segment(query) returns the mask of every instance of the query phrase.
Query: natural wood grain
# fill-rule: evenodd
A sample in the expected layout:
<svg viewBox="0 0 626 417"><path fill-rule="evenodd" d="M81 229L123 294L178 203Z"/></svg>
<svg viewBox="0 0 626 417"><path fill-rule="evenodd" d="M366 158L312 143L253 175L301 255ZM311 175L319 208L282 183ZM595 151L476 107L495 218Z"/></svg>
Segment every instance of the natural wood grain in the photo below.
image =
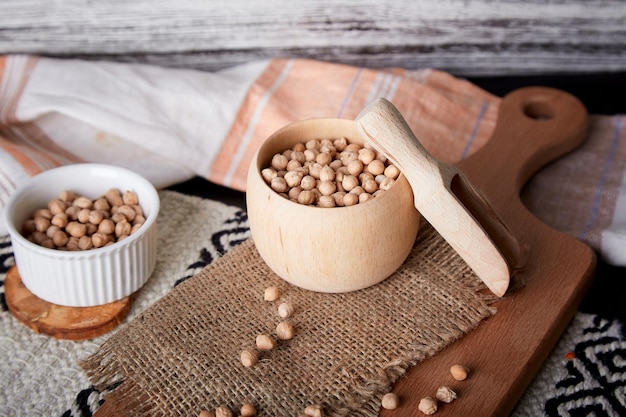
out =
<svg viewBox="0 0 626 417"><path fill-rule="evenodd" d="M5 298L10 311L19 321L34 331L59 339L76 340L90 339L105 334L120 324L127 314L132 302L132 296L126 297L121 300L99 306L87 307L66 307L47 302L36 296L25 287L21 280L17 269L14 265L7 274L5 281Z"/></svg>
<svg viewBox="0 0 626 417"><path fill-rule="evenodd" d="M414 245L419 225L420 216L413 204L413 196L409 184L404 177L399 177L395 184L381 196L366 202L347 207L324 208L299 204L279 195L266 184L259 171L268 166L274 154L280 153L298 143L303 143L312 139L334 139L345 137L350 143L363 144L363 140L357 130L354 121L345 119L310 119L291 124L272 134L263 144L251 161L247 179L246 196L248 216L251 233L257 249L266 263L278 276L299 287L320 292L346 292L365 288L380 282L395 272L406 259Z"/></svg>
<svg viewBox="0 0 626 417"><path fill-rule="evenodd" d="M371 146L391 160L403 173L411 185L413 192L415 206L418 210L472 269L495 295L502 297L508 288L513 268L517 267L519 260L519 247L509 231L487 202L456 167L439 161L428 152L415 136L408 124L393 104L383 98L379 98L366 107L357 117L356 122L359 131Z"/></svg>
<svg viewBox="0 0 626 417"><path fill-rule="evenodd" d="M454 403L441 405L437 416L505 416L509 414L546 358L574 314L592 279L596 260L594 252L586 245L545 225L533 216L521 203L519 193L530 176L548 162L580 145L586 136L587 114L581 103L572 96L556 90L544 88L527 88L516 91L505 97L501 105L499 119L492 138L485 147L471 157L458 163L458 167L488 198L492 206L510 228L523 250L523 265L513 277L517 288L495 304L499 312L448 348L414 367L393 389L402 399L403 405L395 411L381 410L381 416L413 416L420 398L433 395L439 386L448 385L458 391L459 397ZM449 369L454 364L468 365L472 371L467 381L456 382L450 375Z"/></svg>
<svg viewBox="0 0 626 417"><path fill-rule="evenodd" d="M217 2L197 0L146 0L101 2L26 0L4 0L0 8L0 53L24 53L148 63L166 66L214 70L257 59L298 57L324 60L377 68L394 66L412 69L434 67L460 75L478 75L615 71L626 69L626 31L624 24L626 9L620 2L611 0L507 1L485 0L470 2L462 0L399 0L391 2L346 0L340 1L303 0L294 5L291 1L256 2L248 0Z"/></svg>

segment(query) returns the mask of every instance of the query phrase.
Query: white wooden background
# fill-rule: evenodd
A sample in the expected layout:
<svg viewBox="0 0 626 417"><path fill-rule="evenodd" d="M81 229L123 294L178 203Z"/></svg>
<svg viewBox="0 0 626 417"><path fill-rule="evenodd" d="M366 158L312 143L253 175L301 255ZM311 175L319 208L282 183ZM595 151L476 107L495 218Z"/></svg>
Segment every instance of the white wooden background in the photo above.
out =
<svg viewBox="0 0 626 417"><path fill-rule="evenodd" d="M549 73L577 73L626 70L626 1L604 0L479 0L365 0L361 1L305 0L223 0L0 0L0 53L25 53L55 56L142 62L162 65L213 70L256 59L272 57L306 57L372 67L398 66L408 68L435 67L460 75L495 75Z"/></svg>

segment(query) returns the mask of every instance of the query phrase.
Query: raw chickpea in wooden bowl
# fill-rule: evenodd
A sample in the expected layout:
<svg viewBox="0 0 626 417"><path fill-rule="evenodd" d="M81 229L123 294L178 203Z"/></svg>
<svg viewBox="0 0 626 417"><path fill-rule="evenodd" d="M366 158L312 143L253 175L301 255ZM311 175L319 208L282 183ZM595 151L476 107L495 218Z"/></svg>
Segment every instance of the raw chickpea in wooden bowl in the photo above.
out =
<svg viewBox="0 0 626 417"><path fill-rule="evenodd" d="M369 287L387 278L404 262L414 244L418 229L420 216L413 204L413 195L409 184L402 175L388 173L393 180L381 185L384 169L389 166L366 147L352 120L340 119L310 119L289 125L272 134L262 145L253 158L248 173L246 195L247 208L252 237L261 257L278 276L293 284L306 289L321 292L347 292ZM342 163L339 150L334 158L321 155L321 148L332 143L338 148L351 147L353 155L346 155ZM307 158L314 158L316 163L307 163ZM359 150L364 156L359 161ZM341 181L330 181L333 176ZM374 161L371 168L366 167Z"/></svg>
<svg viewBox="0 0 626 417"><path fill-rule="evenodd" d="M156 261L156 220L160 206L158 192L148 180L129 170L116 166L101 164L73 164L45 171L29 179L11 196L4 210L4 221L11 237L15 260L22 282L37 297L55 304L72 307L85 307L105 304L119 300L138 290L152 274Z"/></svg>

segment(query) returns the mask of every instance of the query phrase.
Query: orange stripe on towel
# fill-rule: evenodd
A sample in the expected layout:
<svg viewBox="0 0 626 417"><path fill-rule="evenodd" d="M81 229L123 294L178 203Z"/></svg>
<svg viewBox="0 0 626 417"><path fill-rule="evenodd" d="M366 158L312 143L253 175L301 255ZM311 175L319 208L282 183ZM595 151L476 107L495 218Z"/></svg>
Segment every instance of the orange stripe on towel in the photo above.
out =
<svg viewBox="0 0 626 417"><path fill-rule="evenodd" d="M366 98L358 94L354 97L350 96L351 91L369 90L369 85L373 84L376 75L375 71L364 71L367 75L356 78L362 71L357 67L306 60L273 60L252 86L249 91L214 163L209 176L209 180L240 190L245 190L247 172L251 159L258 148L273 132L290 123L304 119L320 117L337 117L341 109L349 103L351 108L361 108ZM354 88L355 81L359 84L359 88Z"/></svg>
<svg viewBox="0 0 626 417"><path fill-rule="evenodd" d="M38 150L30 148L23 149L25 147L16 144L11 141L7 140L4 136L0 135L0 147L17 162L22 166L24 170L28 175L33 176L43 171L42 167L37 161L42 155Z"/></svg>
<svg viewBox="0 0 626 417"><path fill-rule="evenodd" d="M6 65L6 61L7 57L5 56L0 56L0 85L1 85L4 72Z"/></svg>
<svg viewBox="0 0 626 417"><path fill-rule="evenodd" d="M254 115L267 92L272 85L276 83L287 64L287 61L279 60L275 60L270 62L266 68L260 75L250 88L228 133L214 161L209 174L209 179L219 184L223 184L228 185L225 180L227 176L239 149L242 147ZM238 186L234 184L231 187L242 190L241 185Z"/></svg>

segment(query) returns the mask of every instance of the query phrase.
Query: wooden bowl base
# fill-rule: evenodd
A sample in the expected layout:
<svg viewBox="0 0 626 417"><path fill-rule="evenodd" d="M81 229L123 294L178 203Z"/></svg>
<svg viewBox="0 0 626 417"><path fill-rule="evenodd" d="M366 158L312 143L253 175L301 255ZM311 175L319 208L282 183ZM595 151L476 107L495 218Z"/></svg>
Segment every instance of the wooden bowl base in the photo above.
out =
<svg viewBox="0 0 626 417"><path fill-rule="evenodd" d="M37 333L44 334L58 339L75 340L81 340L90 339L107 333L120 324L127 314L132 303L132 295L111 303L89 307L70 307L54 304L41 299L28 290L21 280L17 267L13 266L8 272L5 281L5 294L6 302L10 312L22 323Z"/></svg>

